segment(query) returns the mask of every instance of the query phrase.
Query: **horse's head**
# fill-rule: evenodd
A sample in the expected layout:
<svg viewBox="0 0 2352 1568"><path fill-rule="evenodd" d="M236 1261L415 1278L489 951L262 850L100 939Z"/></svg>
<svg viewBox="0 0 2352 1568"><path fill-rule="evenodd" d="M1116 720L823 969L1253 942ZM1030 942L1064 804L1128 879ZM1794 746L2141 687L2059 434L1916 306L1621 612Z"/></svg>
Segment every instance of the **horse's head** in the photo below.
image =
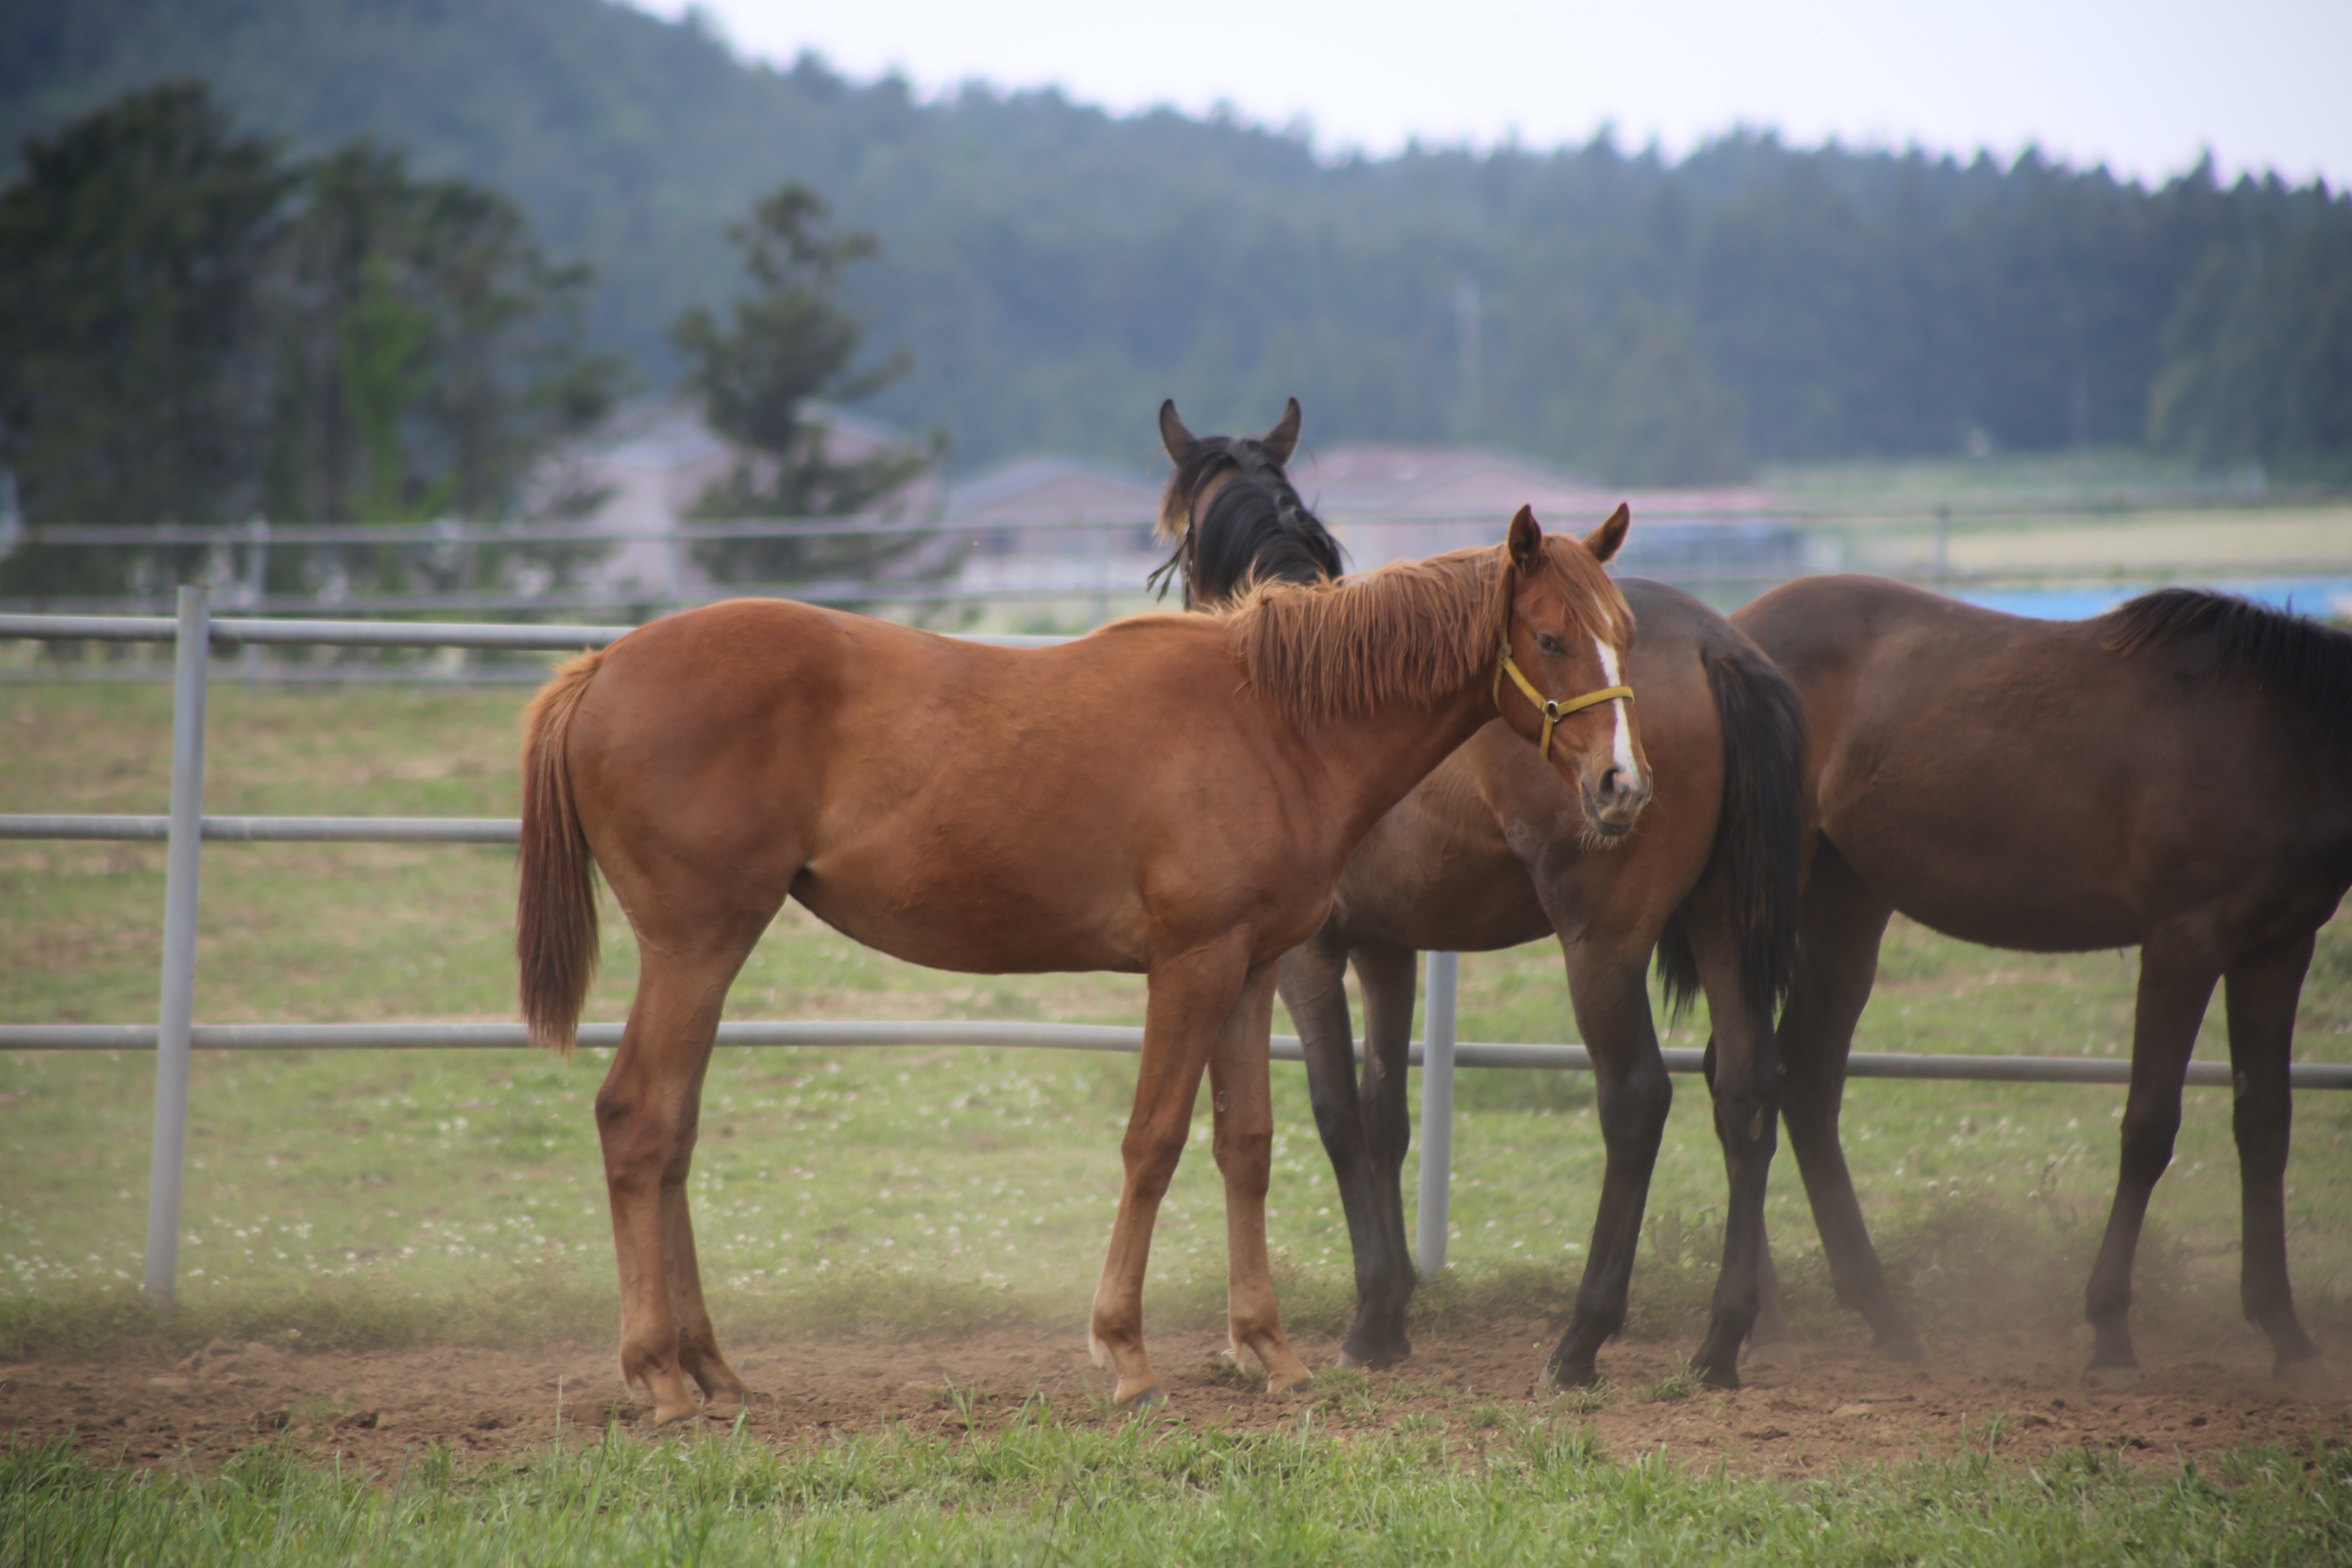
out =
<svg viewBox="0 0 2352 1568"><path fill-rule="evenodd" d="M1160 437L1173 466L1163 497L1158 528L1175 548L1149 581L1163 596L1171 578L1181 577L1186 608L1215 605L1234 599L1252 581L1278 580L1309 584L1339 576L1341 567L1339 546L1292 488L1284 468L1297 446L1302 418L1298 402L1292 398L1280 420L1262 437L1193 437L1169 399L1160 412Z"/></svg>
<svg viewBox="0 0 2352 1568"><path fill-rule="evenodd" d="M1635 637L1633 613L1601 565L1614 555L1629 530L1630 512L1622 504L1583 541L1543 533L1528 508L1522 507L1511 522L1507 544L1508 607L1495 679L1496 700L1511 729L1543 748L1547 759L1580 795L1589 822L1598 834L1612 837L1628 833L1653 795L1631 689L1623 683Z"/></svg>

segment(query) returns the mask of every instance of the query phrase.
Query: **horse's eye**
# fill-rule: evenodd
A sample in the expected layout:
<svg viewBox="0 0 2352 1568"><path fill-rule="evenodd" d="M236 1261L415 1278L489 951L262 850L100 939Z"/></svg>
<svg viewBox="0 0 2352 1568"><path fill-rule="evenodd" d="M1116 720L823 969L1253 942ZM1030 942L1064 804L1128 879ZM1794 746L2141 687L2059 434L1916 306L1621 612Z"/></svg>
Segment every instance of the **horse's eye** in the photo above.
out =
<svg viewBox="0 0 2352 1568"><path fill-rule="evenodd" d="M1554 655L1562 655L1565 651L1563 646L1549 634L1538 634L1537 639L1538 646L1544 652Z"/></svg>

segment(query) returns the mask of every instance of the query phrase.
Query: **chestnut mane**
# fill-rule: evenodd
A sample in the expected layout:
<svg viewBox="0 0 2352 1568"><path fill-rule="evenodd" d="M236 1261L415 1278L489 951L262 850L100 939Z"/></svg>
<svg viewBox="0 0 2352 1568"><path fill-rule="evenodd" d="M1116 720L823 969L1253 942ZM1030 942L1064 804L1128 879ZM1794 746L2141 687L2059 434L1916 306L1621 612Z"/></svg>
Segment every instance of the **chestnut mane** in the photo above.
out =
<svg viewBox="0 0 2352 1568"><path fill-rule="evenodd" d="M1264 580L1248 588L1223 616L1241 644L1251 683L1274 696L1297 721L1318 724L1395 701L1435 701L1493 666L1512 587L1502 545L1390 564L1360 577L1310 584ZM1563 538L1545 540L1544 562L1570 583L1581 622L1590 618L1589 607L1622 606L1616 585L1587 552Z"/></svg>

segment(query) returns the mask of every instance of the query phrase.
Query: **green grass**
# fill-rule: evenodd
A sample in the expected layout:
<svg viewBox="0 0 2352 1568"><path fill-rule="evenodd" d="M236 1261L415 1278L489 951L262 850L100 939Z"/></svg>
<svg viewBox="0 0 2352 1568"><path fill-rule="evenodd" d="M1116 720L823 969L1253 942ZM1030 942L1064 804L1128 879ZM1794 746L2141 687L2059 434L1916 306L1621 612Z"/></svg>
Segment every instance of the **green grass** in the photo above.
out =
<svg viewBox="0 0 2352 1568"><path fill-rule="evenodd" d="M565 1064L522 1052L205 1053L194 1067L181 1318L161 1326L138 1305L152 1060L41 1052L0 1060L0 1352L87 1345L129 1331L185 1341L275 1332L348 1344L605 1331L613 1310L610 1239L589 1110L602 1053ZM713 1061L694 1189L703 1258L723 1327L899 1329L1081 1313L1109 1225L1134 1059L1038 1051L731 1049ZM1857 1082L1848 1093L1847 1149L1884 1253L1924 1325L2072 1321L2112 1182L2120 1091L2110 1088ZM201 1020L510 1017L510 856L481 848L222 845L207 849L197 1006ZM225 813L510 815L514 692L215 689L209 809ZM1423 1321L1564 1310L1580 1267L1602 1160L1589 1077L1473 1070L1459 1084L1450 1270L1422 1295ZM0 844L0 1017L16 1023L152 1018L162 851L148 846ZM2119 1056L2128 1051L2134 966L2128 955L1995 954L1896 924L1859 1049ZM1139 1023L1144 988L1136 976L963 977L896 964L789 910L749 964L730 1002L735 1017L1010 1017ZM21 688L0 698L0 810L160 811L167 763L167 698L151 688ZM2175 1166L2158 1190L2139 1281L2145 1311L2233 1321L2237 1185L2224 1094L2192 1089ZM1634 1286L1633 1333L1683 1336L1703 1318L1720 1229L1722 1179L1702 1086L1679 1079ZM1269 1215L1286 1315L1310 1333L1341 1324L1352 1298L1343 1225L1297 1067L1276 1067L1276 1173ZM2344 1318L2352 1290L2352 1096L2307 1094L2300 1101L2288 1216L2294 1272L2309 1314ZM1202 1120L1160 1221L1149 1306L1156 1322L1216 1321L1222 1306L1223 1209ZM1574 1036L1556 951L1543 944L1463 960L1463 1038L1555 1042ZM2298 1026L2303 1058L2352 1060L2352 928L2324 931ZM1769 1206L1799 1329L1837 1323L1801 1188L1784 1169ZM625 922L613 919L592 1018L625 1011L635 960ZM2225 1056L2217 1005L2199 1055ZM1678 1044L1705 1037L1703 1016L1678 1026Z"/></svg>
<svg viewBox="0 0 2352 1568"><path fill-rule="evenodd" d="M2054 452L1856 460L1778 467L1766 471L1758 484L1803 515L1817 543L1833 543L1843 569L1919 578L1933 570L1936 520L1941 510L1948 531L1948 568L1959 577L1990 581L2159 582L2222 573L2255 576L2307 571L2352 555L2343 489L2286 489L2266 493L2248 488L2248 475L2200 472L2180 459L2126 447Z"/></svg>
<svg viewBox="0 0 2352 1568"><path fill-rule="evenodd" d="M650 1443L609 1433L601 1446L479 1468L434 1448L380 1476L328 1468L263 1443L208 1476L181 1468L108 1469L60 1446L0 1448L0 1563L52 1565L124 1563L505 1564L898 1563L1742 1563L2068 1564L2149 1563L2312 1564L2352 1558L2352 1451L2247 1450L2162 1474L2081 1451L2022 1470L1978 1452L1780 1481L1683 1471L1660 1456L1615 1460L1574 1420L1506 1421L1465 1438L1330 1436L1306 1421L1280 1433L1234 1434L1140 1421L1108 1428L1064 1423L1036 1400L1001 1433L962 1441L901 1434L780 1449L740 1438Z"/></svg>
<svg viewBox="0 0 2352 1568"><path fill-rule="evenodd" d="M772 1448L740 1436L652 1443L625 1436L490 1465L428 1448L392 1473L362 1473L266 1439L211 1473L175 1459L144 1471L22 1441L0 1450L0 1563L1141 1562L2321 1563L2352 1560L2352 1484L2343 1449L2242 1449L2186 1469L2084 1451L2026 1468L1977 1448L1790 1480L1683 1471L1658 1455L1608 1456L1580 1418L1620 1402L1686 1399L1686 1378L1478 1411L1465 1427L1407 1415L1385 1432L1347 1426L1384 1385L1333 1371L1305 1415L1271 1434L1061 1415L1035 1398L1007 1426L957 1441L907 1433ZM0 1060L0 1356L191 1346L217 1335L327 1347L610 1335L614 1288L589 1107L600 1053L568 1065L519 1052L208 1053L195 1066L182 1310L160 1319L137 1298L152 1065L147 1058L26 1053ZM726 1332L952 1332L1011 1320L1078 1321L1108 1226L1132 1059L1043 1052L725 1050L713 1061L695 1194L708 1279ZM2113 1174L2115 1089L1857 1083L1847 1101L1849 1154L1898 1287L1927 1328L2072 1320ZM218 845L206 852L198 1016L205 1020L508 1017L510 858L485 849ZM509 816L514 692L245 690L215 691L212 811ZM1580 1267L1601 1160L1587 1078L1470 1071L1459 1085L1453 1266L1418 1299L1423 1322L1564 1310ZM21 1022L152 1018L163 858L149 847L0 844L0 1017ZM1898 924L1859 1042L1862 1049L2119 1055L2128 1047L2133 967L2126 957L1990 954ZM789 916L757 953L732 999L735 1016L957 1016L1138 1022L1143 992L1132 976L946 976L889 963ZM0 694L0 810L161 811L169 714L154 688L77 685ZM2159 1191L2140 1277L2142 1316L2235 1324L2236 1183L2223 1095L2192 1091L2177 1163ZM1651 1202L1632 1332L1688 1338L1702 1317L1720 1229L1721 1176L1700 1086L1682 1079ZM1283 1309L1295 1331L1331 1332L1350 1306L1343 1230L1297 1068L1276 1068L1280 1136L1272 1220ZM2288 1219L2305 1316L2340 1325L2352 1269L2352 1096L2302 1099ZM1156 1327L1222 1316L1222 1200L1200 1140L1164 1210L1149 1306ZM1468 1039L1560 1040L1573 1034L1555 951L1544 945L1464 960L1461 1034ZM2352 929L2325 931L2297 1035L2304 1058L2352 1060ZM1769 1205L1800 1329L1839 1325L1796 1182L1782 1175ZM635 953L615 921L591 1016L620 1016ZM2200 1054L2220 1054L2218 1008Z"/></svg>

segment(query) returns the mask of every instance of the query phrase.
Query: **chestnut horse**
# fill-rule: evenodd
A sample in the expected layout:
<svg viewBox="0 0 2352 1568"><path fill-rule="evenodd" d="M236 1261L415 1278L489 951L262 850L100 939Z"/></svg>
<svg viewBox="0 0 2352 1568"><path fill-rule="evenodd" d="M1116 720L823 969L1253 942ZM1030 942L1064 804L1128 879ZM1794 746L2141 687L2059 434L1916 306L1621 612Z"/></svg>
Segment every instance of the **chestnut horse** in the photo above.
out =
<svg viewBox="0 0 2352 1568"><path fill-rule="evenodd" d="M1780 1110L1773 1017L1794 962L1804 745L1796 696L1772 665L1719 615L1663 583L1620 579L1640 634L1623 674L1636 696L1657 796L1638 824L1568 786L1499 723L1480 730L1372 828L1342 871L1329 919L1281 963L1278 989L1301 1035L1315 1115L1341 1193L1355 1260L1360 1302L1342 1352L1350 1364L1384 1368L1412 1354L1405 1317L1415 1283L1402 1194L1402 1165L1411 1137L1404 1068L1415 994L1414 950L1490 951L1554 935L1561 945L1574 1014L1593 1062L1607 1162L1591 1251L1571 1320L1545 1371L1563 1384L1592 1384L1599 1347L1622 1326L1649 1181L1672 1098L1643 982L1654 947L1677 1005L1703 987L1715 1029L1710 1079L1731 1196L1710 1329L1692 1364L1710 1384L1738 1387L1738 1353L1759 1312L1763 1200ZM1164 405L1161 436L1174 466L1161 510L1189 605L1225 603L1259 578L1317 581L1339 573L1339 548L1283 471L1298 433L1297 403L1265 437L1197 437ZM1343 980L1351 961L1364 993L1366 1050L1360 1086ZM1757 1333L1766 1355L1777 1321Z"/></svg>
<svg viewBox="0 0 2352 1568"><path fill-rule="evenodd" d="M1491 716L1498 665L1564 697L1611 684L1632 620L1601 565L1623 539L1622 517L1580 542L1545 535L1523 510L1502 545L1398 566L1342 588L1270 585L1223 616L1141 616L1050 649L1000 649L792 602L734 600L658 620L560 669L527 713L518 940L523 1015L539 1044L568 1049L598 949L592 863L601 868L637 935L641 974L624 1035L595 1101L623 1294L622 1373L652 1394L657 1424L694 1415L691 1378L719 1414L738 1409L745 1387L719 1351L699 1280L686 1191L703 1078L728 985L787 895L860 942L912 963L978 973L1110 969L1149 976L1145 1035L1115 1225L1091 1315L1090 1343L1126 1407L1162 1398L1142 1336L1141 1289L1154 1216L1184 1143L1204 1065L1214 1090L1214 1149L1227 1199L1231 1348L1255 1355L1277 1392L1308 1377L1283 1334L1269 1279L1263 1212L1271 1150L1266 1051L1276 960L1320 923L1348 852L1381 814ZM1549 763L1579 785L1616 770L1624 746L1605 705L1559 725ZM1532 741L1542 726L1522 704L1510 721Z"/></svg>
<svg viewBox="0 0 2352 1568"><path fill-rule="evenodd" d="M2152 593L2088 622L2043 622L1999 614L1887 580L1841 575L1801 580L1766 594L1732 617L1788 672L1806 703L1818 836L1811 848L1798 973L1780 1027L1784 1112L1841 1300L1897 1322L1837 1141L1844 1064L1892 910L1961 940L2038 952L2141 947L2137 1005L2116 1192L2086 1293L2095 1384L2121 1387L2138 1376L2127 1323L2134 1254L2152 1189L2171 1158L2188 1061L2215 984L2224 984L2242 1196L2242 1306L2272 1342L2278 1377L2315 1381L2331 1373L2295 1313L2286 1267L2283 1190L2291 1115L2288 1068L2293 1023L2315 935L2352 880L2352 636L2223 595L2176 588Z"/></svg>

